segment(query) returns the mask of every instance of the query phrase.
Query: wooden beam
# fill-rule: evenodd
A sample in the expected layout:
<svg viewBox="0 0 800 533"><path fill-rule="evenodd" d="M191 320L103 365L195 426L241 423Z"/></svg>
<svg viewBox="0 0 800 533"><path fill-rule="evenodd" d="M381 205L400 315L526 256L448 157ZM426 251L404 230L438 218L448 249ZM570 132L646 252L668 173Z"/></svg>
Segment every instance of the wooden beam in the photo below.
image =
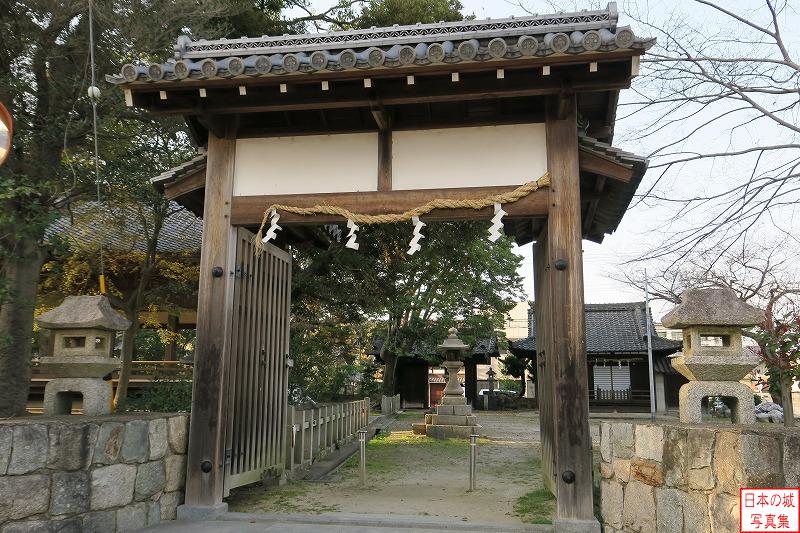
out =
<svg viewBox="0 0 800 533"><path fill-rule="evenodd" d="M546 363L551 381L552 417L554 422L555 478L557 505L555 524L557 530L559 522L594 521L593 508L591 441L588 422L588 392L582 252L581 210L576 99L572 95L565 103L563 98L550 100L548 104L546 126L548 168L551 179L549 210L547 226L547 262L550 297L548 333L551 337L547 345Z"/></svg>
<svg viewBox="0 0 800 533"><path fill-rule="evenodd" d="M633 170L631 166L624 165L601 157L595 154L580 150L579 155L579 160L580 170L593 173L625 183L629 183L633 176Z"/></svg>
<svg viewBox="0 0 800 533"><path fill-rule="evenodd" d="M231 224L239 226L260 225L265 210L271 205L280 204L301 207L311 207L317 205L335 205L361 214L378 214L399 213L413 208L435 199L477 199L514 190L518 185L503 186L414 190L398 190L369 192L331 193L306 195L238 196L232 197ZM541 216L548 213L548 189L540 189L513 203L503 204L508 218ZM421 218L425 220L485 220L494 217L493 206L482 209L443 209L435 210ZM320 215L307 216L281 212L280 224L312 224L339 223L343 222L342 216Z"/></svg>
<svg viewBox="0 0 800 533"><path fill-rule="evenodd" d="M196 172L187 176L164 187L164 194L167 199L174 200L188 193L205 187L206 179L206 169L202 168Z"/></svg>
<svg viewBox="0 0 800 533"><path fill-rule="evenodd" d="M391 129L381 129L378 134L378 183L377 187L378 191L390 191L392 188L392 156L393 134Z"/></svg>
<svg viewBox="0 0 800 533"><path fill-rule="evenodd" d="M209 134L198 299L197 330L188 450L185 502L190 506L211 506L221 503L223 495L225 424L227 398L225 385L229 356L235 253L234 249L235 229L231 226L230 219L236 141L234 133L229 130L224 138Z"/></svg>

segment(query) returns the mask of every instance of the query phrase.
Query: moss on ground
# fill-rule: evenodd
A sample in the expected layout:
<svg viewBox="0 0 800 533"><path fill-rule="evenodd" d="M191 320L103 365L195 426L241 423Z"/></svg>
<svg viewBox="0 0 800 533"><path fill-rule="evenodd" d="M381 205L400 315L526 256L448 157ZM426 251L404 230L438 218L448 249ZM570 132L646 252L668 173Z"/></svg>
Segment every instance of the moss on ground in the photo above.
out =
<svg viewBox="0 0 800 533"><path fill-rule="evenodd" d="M518 498L514 506L515 514L524 522L538 524L551 524L555 509L555 499L548 489L542 488L530 492Z"/></svg>

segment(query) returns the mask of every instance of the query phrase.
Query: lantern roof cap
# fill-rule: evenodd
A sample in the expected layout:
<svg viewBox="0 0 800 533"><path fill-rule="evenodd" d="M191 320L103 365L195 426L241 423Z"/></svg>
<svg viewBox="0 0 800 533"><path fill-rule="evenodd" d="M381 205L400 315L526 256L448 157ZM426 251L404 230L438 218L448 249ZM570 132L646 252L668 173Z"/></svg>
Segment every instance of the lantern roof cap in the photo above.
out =
<svg viewBox="0 0 800 533"><path fill-rule="evenodd" d="M442 351L450 351L454 350L463 351L467 350L469 346L463 343L461 339L457 336L458 332L456 328L450 328L448 331L449 334L442 344L438 346L438 349Z"/></svg>
<svg viewBox="0 0 800 533"><path fill-rule="evenodd" d="M36 320L40 327L48 329L61 329L92 328L119 331L126 330L131 322L113 310L107 298L101 295L93 296L69 296L57 307L40 315Z"/></svg>
<svg viewBox="0 0 800 533"><path fill-rule="evenodd" d="M669 328L683 328L706 325L717 326L753 326L764 322L764 313L759 309L748 304L739 298L732 289L724 288L708 288L706 289L688 289L681 296L681 303L664 316L662 320L663 325Z"/></svg>

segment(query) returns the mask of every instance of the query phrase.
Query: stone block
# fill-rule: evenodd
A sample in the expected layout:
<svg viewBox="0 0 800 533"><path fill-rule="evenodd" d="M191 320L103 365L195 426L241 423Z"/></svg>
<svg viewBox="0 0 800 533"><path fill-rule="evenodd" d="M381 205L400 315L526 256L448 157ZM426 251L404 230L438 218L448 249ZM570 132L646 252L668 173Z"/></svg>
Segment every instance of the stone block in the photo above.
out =
<svg viewBox="0 0 800 533"><path fill-rule="evenodd" d="M186 455L170 455L165 460L166 479L164 491L174 491L182 489L185 485L186 467Z"/></svg>
<svg viewBox="0 0 800 533"><path fill-rule="evenodd" d="M624 459L628 459L632 457L634 453L634 428L632 424L619 422L611 424L611 433L612 453L613 457Z"/></svg>
<svg viewBox="0 0 800 533"><path fill-rule="evenodd" d="M656 491L656 530L660 533L683 533L684 529L683 508L683 497L685 493L676 489L663 489Z"/></svg>
<svg viewBox="0 0 800 533"><path fill-rule="evenodd" d="M473 411L471 405L452 405L452 410L454 415L471 415Z"/></svg>
<svg viewBox="0 0 800 533"><path fill-rule="evenodd" d="M710 506L711 530L716 532L734 533L740 531L739 526L740 515L739 502L740 497L722 493L712 493L710 496Z"/></svg>
<svg viewBox="0 0 800 533"><path fill-rule="evenodd" d="M164 490L166 481L165 464L163 460L159 460L142 464L139 465L136 474L134 498L138 501L140 501Z"/></svg>
<svg viewBox="0 0 800 533"><path fill-rule="evenodd" d="M689 469L687 473L687 484L690 489L695 490L708 490L713 489L715 485L714 481L713 472L711 467L703 467L701 468L697 468Z"/></svg>
<svg viewBox="0 0 800 533"><path fill-rule="evenodd" d="M777 435L768 434L762 435L743 433L741 437L741 454L744 473L745 477L743 486L752 487L785 487L783 473L781 469L782 461L782 439Z"/></svg>
<svg viewBox="0 0 800 533"><path fill-rule="evenodd" d="M188 425L189 420L187 415L181 415L177 416L173 416L167 419L168 431L168 440L171 451L176 454L186 454L187 452Z"/></svg>
<svg viewBox="0 0 800 533"><path fill-rule="evenodd" d="M623 500L623 486L618 482L606 480L601 480L601 513L604 524L617 529L622 529Z"/></svg>
<svg viewBox="0 0 800 533"><path fill-rule="evenodd" d="M693 492L683 493L683 514L684 524L687 525L686 531L692 531L692 533L711 533L711 525L708 510L709 508L707 495L703 493Z"/></svg>
<svg viewBox="0 0 800 533"><path fill-rule="evenodd" d="M121 450L122 461L128 463L136 462L141 463L147 460L149 453L149 426L147 422L142 420L135 420L126 423L124 441Z"/></svg>
<svg viewBox="0 0 800 533"><path fill-rule="evenodd" d="M635 456L644 459L652 461L661 462L663 455L663 446L664 432L662 427L657 425L642 425L640 424L635 426Z"/></svg>
<svg viewBox="0 0 800 533"><path fill-rule="evenodd" d="M49 525L49 533L84 533L82 517L78 516L51 521Z"/></svg>
<svg viewBox="0 0 800 533"><path fill-rule="evenodd" d="M152 526L161 523L161 507L159 502L149 501L151 502L146 502L147 506L147 525Z"/></svg>
<svg viewBox="0 0 800 533"><path fill-rule="evenodd" d="M139 531L147 526L148 512L147 504L143 502L126 506L116 511L116 528L118 533L123 533L133 531Z"/></svg>
<svg viewBox="0 0 800 533"><path fill-rule="evenodd" d="M31 521L12 522L5 525L0 530L1 533L52 533L51 522L42 520L35 520ZM80 531L77 529L76 533Z"/></svg>
<svg viewBox="0 0 800 533"><path fill-rule="evenodd" d="M13 433L13 428L10 426L0 426L0 475L6 475L12 451Z"/></svg>
<svg viewBox="0 0 800 533"><path fill-rule="evenodd" d="M661 487L664 483L664 477L661 464L654 461L646 461L639 459L632 459L630 465L630 472L631 478L654 487Z"/></svg>
<svg viewBox="0 0 800 533"><path fill-rule="evenodd" d="M87 468L91 462L99 431L99 427L94 424L81 424L79 425L51 425L49 432L49 442L48 465L49 469L64 471L72 471Z"/></svg>
<svg viewBox="0 0 800 533"><path fill-rule="evenodd" d="M601 459L606 462L610 463L612 459L611 427L611 424L607 422L602 422L600 428L600 445Z"/></svg>
<svg viewBox="0 0 800 533"><path fill-rule="evenodd" d="M425 435L426 433L426 424L424 423L412 423L412 433L418 435Z"/></svg>
<svg viewBox="0 0 800 533"><path fill-rule="evenodd" d="M436 407L436 414L443 415L451 415L455 414L454 409L456 407L461 407L463 406L444 405L440 405ZM427 413L426 416L428 416Z"/></svg>
<svg viewBox="0 0 800 533"><path fill-rule="evenodd" d="M715 434L714 430L698 429L693 428L688 430L687 439L687 466L691 469L697 468L710 467L712 462L713 449Z"/></svg>
<svg viewBox="0 0 800 533"><path fill-rule="evenodd" d="M650 532L655 531L656 519L655 488L637 481L630 481L626 486L624 492L623 519L623 525L625 529L635 532Z"/></svg>
<svg viewBox="0 0 800 533"><path fill-rule="evenodd" d="M6 476L0 477L0 523L10 520L18 520L47 511L50 498L50 479L48 475L40 474L36 475Z"/></svg>
<svg viewBox="0 0 800 533"><path fill-rule="evenodd" d="M477 418L474 416L444 415L434 414L436 415L432 415L432 424L437 425L446 425L469 426L477 425Z"/></svg>
<svg viewBox="0 0 800 533"><path fill-rule="evenodd" d="M124 440L125 425L117 422L106 422L101 425L99 431L96 445L92 462L96 464L112 464L117 462Z"/></svg>
<svg viewBox="0 0 800 533"><path fill-rule="evenodd" d="M427 413L424 416L425 424L432 424L433 422L433 414Z"/></svg>
<svg viewBox="0 0 800 533"><path fill-rule="evenodd" d="M50 381L45 385L43 408L45 414L49 415L70 414L72 398L70 393L79 393L83 396L82 407L84 415L93 416L111 414L112 389L111 384L100 378L89 378L70 377L66 378L57 378Z"/></svg>
<svg viewBox="0 0 800 533"><path fill-rule="evenodd" d="M739 424L752 424L756 423L753 396L752 390L748 386L738 382L730 381L692 381L681 386L679 393L679 414L681 423L694 424L700 424L702 420L702 412L701 407L702 399L711 396L721 396L735 398L737 403L732 411L733 421Z"/></svg>
<svg viewBox="0 0 800 533"><path fill-rule="evenodd" d="M87 471L79 471L75 472L57 472L52 475L52 480L50 510L50 515L61 515L83 513L89 511L90 490L89 475Z"/></svg>
<svg viewBox="0 0 800 533"><path fill-rule="evenodd" d="M473 434L478 434L481 427L480 425L472 426L442 425L428 425L426 428L426 433L428 437L438 439L461 438L468 438Z"/></svg>
<svg viewBox="0 0 800 533"><path fill-rule="evenodd" d="M600 472L601 476L605 479L610 479L614 477L614 470L611 464L604 462L600 462Z"/></svg>
<svg viewBox="0 0 800 533"><path fill-rule="evenodd" d="M116 511L100 511L98 512L92 512L83 516L83 529L84 533L106 533L116 531Z"/></svg>
<svg viewBox="0 0 800 533"><path fill-rule="evenodd" d="M167 423L166 419L160 418L162 419L150 420L148 429L149 443L149 460L154 460L163 458L166 454L169 448L168 437Z"/></svg>
<svg viewBox="0 0 800 533"><path fill-rule="evenodd" d="M175 520L177 515L177 507L183 503L183 491L177 491L175 492L166 492L162 494L158 501L161 513L161 520Z"/></svg>
<svg viewBox="0 0 800 533"><path fill-rule="evenodd" d="M716 490L735 495L739 495L739 488L744 486L744 474L740 446L740 433L725 431L721 431L717 433L715 445L713 462L716 479Z"/></svg>
<svg viewBox="0 0 800 533"><path fill-rule="evenodd" d="M47 463L48 443L48 430L46 426L37 424L21 424L13 427L12 433L13 437L12 450L7 470L8 475L17 475L30 473L45 467Z"/></svg>
<svg viewBox="0 0 800 533"><path fill-rule="evenodd" d="M662 461L662 466L664 471L665 485L676 487L680 487L685 486L686 482L687 430L666 427Z"/></svg>
<svg viewBox="0 0 800 533"><path fill-rule="evenodd" d="M800 486L800 435L795 434L785 436L783 448L783 469L786 485L789 487L796 487Z"/></svg>
<svg viewBox="0 0 800 533"><path fill-rule="evenodd" d="M117 464L108 466L96 468L91 472L91 486L90 509L95 510L100 510L127 505L132 502L133 498L137 467L134 465Z"/></svg>
<svg viewBox="0 0 800 533"><path fill-rule="evenodd" d="M617 481L627 483L630 479L630 471L631 459L618 459L616 458L612 460L612 468L614 472L614 476Z"/></svg>
<svg viewBox="0 0 800 533"><path fill-rule="evenodd" d="M441 405L468 405L466 398L462 396L461 397L455 396L443 396L441 400Z"/></svg>

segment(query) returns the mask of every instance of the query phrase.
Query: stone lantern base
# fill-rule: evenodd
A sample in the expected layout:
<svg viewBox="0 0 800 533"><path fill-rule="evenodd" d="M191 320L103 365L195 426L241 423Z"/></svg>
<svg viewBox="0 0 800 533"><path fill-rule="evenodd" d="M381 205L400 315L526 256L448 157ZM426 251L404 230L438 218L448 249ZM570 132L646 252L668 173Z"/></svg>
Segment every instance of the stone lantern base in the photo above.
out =
<svg viewBox="0 0 800 533"><path fill-rule="evenodd" d="M477 418L472 413L472 406L467 403L467 399L463 396L442 397L442 404L436 408L436 414L425 414L425 434L430 437L439 439L456 438L468 438L473 434L477 434L481 427L477 422Z"/></svg>
<svg viewBox="0 0 800 533"><path fill-rule="evenodd" d="M100 415L111 414L112 388L111 383L98 378L56 378L46 384L45 389L43 409L45 415L55 415L70 414L73 398L76 393L82 395L83 415Z"/></svg>
<svg viewBox="0 0 800 533"><path fill-rule="evenodd" d="M701 423L702 419L701 403L704 397L717 396L732 398L736 400L731 409L733 423L742 424L752 424L756 423L753 392L748 386L740 382L726 381L691 381L681 386L679 393L679 413L681 422L691 424Z"/></svg>

